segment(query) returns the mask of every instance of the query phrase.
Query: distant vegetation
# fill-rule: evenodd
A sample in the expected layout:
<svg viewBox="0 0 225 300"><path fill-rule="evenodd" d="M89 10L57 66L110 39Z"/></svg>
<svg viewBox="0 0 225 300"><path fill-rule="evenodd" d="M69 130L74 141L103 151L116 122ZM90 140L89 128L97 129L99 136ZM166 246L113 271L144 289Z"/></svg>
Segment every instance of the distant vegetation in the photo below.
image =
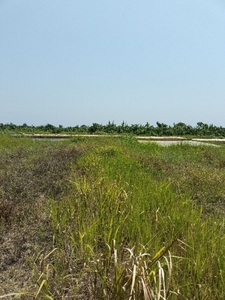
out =
<svg viewBox="0 0 225 300"><path fill-rule="evenodd" d="M12 132L19 133L46 133L61 134L65 133L70 134L132 134L136 135L157 136L188 136L221 137L225 137L225 128L220 126L210 125L198 122L196 126L187 125L184 123L180 122L172 126L157 122L156 126L150 125L148 122L144 125L137 124L127 125L124 121L121 125L117 125L113 122L109 122L105 125L94 123L90 126L84 125L71 127L63 127L62 125L56 126L50 124L38 126L30 126L25 123L22 125L16 125L12 123L6 124L0 124L0 133L8 133Z"/></svg>

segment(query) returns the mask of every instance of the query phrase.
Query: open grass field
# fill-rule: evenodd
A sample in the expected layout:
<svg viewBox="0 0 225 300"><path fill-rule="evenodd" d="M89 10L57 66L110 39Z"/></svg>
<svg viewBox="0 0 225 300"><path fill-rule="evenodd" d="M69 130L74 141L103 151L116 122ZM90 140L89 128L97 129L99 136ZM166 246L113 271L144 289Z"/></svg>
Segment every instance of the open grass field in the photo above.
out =
<svg viewBox="0 0 225 300"><path fill-rule="evenodd" d="M18 138L0 135L0 299L103 299L108 300L133 299L173 299L200 300L225 299L225 146L215 147L211 146L182 144L163 147L154 142L141 143L132 137L111 138L103 137L86 139L81 137L60 141L33 140L26 138Z"/></svg>

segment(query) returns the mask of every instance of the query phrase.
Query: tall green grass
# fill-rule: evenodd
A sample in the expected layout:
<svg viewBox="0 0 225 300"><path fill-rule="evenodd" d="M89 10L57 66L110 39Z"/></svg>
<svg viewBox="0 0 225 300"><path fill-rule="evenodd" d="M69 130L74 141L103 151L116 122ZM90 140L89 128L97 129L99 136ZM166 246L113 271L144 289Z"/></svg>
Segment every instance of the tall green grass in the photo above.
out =
<svg viewBox="0 0 225 300"><path fill-rule="evenodd" d="M169 181L163 178L159 181L139 162L133 158L135 151L141 151L142 147L132 141L124 146L124 142L102 145L90 149L79 159L75 175L71 180L72 188L70 194L59 202L51 202L51 216L55 247L61 251L65 251L56 265L60 267L57 273L65 277L70 269L71 276L75 276L78 268L83 276L77 281L78 293L80 285L84 279L91 294L96 299L164 299L169 298L198 299L222 299L224 295L224 225L222 221L204 217L202 208L184 194L174 192ZM149 145L153 153L161 150L157 145ZM163 278L159 270L163 271Z"/></svg>
<svg viewBox="0 0 225 300"><path fill-rule="evenodd" d="M41 252L29 259L38 287L36 291L25 292L25 296L18 294L22 297L35 297L41 299L197 299L224 299L225 295L225 249L224 220L222 215L205 209L206 202L215 198L222 189L218 189L204 200L202 196L199 202L193 197L192 190L204 192L204 181L211 188L216 187L220 176L225 176L220 164L223 159L224 149L175 146L164 148L153 143L140 144L130 137L116 140L103 138L88 142L76 141L75 145L81 148L83 154L72 164L67 193L57 200L49 199L46 209L50 215L52 238L51 249ZM208 152L212 156L213 162L207 159ZM205 173L200 173L207 168L206 178L202 179ZM184 179L184 169L189 176Z"/></svg>

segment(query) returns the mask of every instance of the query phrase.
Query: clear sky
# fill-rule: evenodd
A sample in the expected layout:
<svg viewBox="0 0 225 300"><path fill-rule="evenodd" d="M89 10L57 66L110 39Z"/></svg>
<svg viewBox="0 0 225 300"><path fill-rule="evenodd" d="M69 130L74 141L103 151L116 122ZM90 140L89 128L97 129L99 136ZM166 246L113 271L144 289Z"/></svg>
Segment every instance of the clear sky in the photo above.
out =
<svg viewBox="0 0 225 300"><path fill-rule="evenodd" d="M44 125L48 123L58 126L90 125L93 123L106 124L113 121L118 125L124 121L128 124L140 124L144 125L148 122L155 126L157 121L170 125L180 122L194 126L199 122L225 127L225 0L52 0L0 0L0 123L7 123L37 125Z"/></svg>

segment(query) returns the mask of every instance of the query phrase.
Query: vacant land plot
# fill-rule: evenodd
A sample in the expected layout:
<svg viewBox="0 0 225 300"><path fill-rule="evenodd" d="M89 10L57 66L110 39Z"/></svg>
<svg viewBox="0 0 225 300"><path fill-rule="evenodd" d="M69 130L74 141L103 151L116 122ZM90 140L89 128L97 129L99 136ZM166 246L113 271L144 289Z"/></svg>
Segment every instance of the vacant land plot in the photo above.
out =
<svg viewBox="0 0 225 300"><path fill-rule="evenodd" d="M224 223L225 207L225 145L218 147L199 145L180 144L163 147L155 143L139 143L135 138L127 137L88 139L81 137L55 142L8 137L2 134L0 141L0 298L13 299L188 299L225 299L225 227Z"/></svg>

